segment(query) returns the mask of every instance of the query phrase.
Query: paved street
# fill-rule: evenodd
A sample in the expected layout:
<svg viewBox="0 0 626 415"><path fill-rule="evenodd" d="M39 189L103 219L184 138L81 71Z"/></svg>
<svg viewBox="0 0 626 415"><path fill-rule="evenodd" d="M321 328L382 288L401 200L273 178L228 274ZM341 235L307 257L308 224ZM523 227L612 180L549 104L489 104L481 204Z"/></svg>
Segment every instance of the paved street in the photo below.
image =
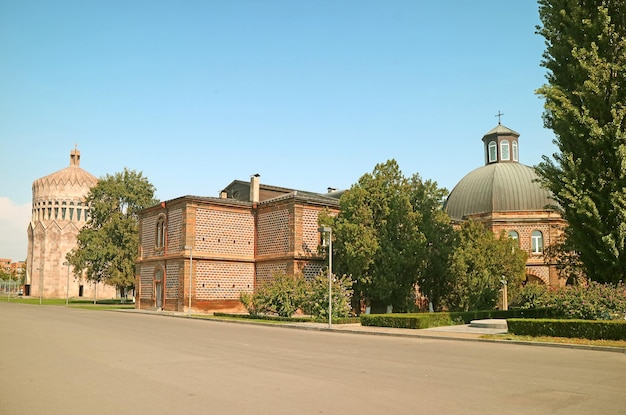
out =
<svg viewBox="0 0 626 415"><path fill-rule="evenodd" d="M429 414L624 414L626 410L626 354L594 351L495 343L351 334L167 317L129 312L109 312L0 302L0 415L81 414Z"/></svg>

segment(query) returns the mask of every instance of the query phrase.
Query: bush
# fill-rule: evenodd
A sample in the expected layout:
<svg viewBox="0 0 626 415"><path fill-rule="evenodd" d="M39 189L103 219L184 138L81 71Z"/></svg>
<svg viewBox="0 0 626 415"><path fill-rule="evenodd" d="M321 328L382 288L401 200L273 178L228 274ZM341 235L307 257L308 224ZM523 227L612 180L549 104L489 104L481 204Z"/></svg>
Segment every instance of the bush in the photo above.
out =
<svg viewBox="0 0 626 415"><path fill-rule="evenodd" d="M361 325L365 326L388 327L397 328L420 329L442 326L447 326L455 324L449 313L418 313L414 314L362 314L360 317Z"/></svg>
<svg viewBox="0 0 626 415"><path fill-rule="evenodd" d="M304 311L319 319L328 320L328 289L329 287L327 274L322 274L308 282L307 294L305 300L305 304ZM345 275L342 277L333 276L332 289L332 315L333 319L347 317L351 314L352 280Z"/></svg>
<svg viewBox="0 0 626 415"><path fill-rule="evenodd" d="M582 338L593 340L626 340L626 321L577 320L573 319L566 320L544 319L507 319L507 324L509 333L519 335Z"/></svg>
<svg viewBox="0 0 626 415"><path fill-rule="evenodd" d="M327 274L322 274L308 281L300 274L295 275L279 272L274 274L272 280L259 286L253 294L247 293L240 293L240 301L251 315L264 314L276 314L282 317L289 317L300 309L318 319L328 319L328 278ZM353 282L347 276L339 277L333 276L332 295L333 319L348 317L351 311L350 301L352 294L351 286Z"/></svg>
<svg viewBox="0 0 626 415"><path fill-rule="evenodd" d="M273 275L273 279L257 288L250 303L246 308L250 308L258 313L274 313L282 317L289 317L302 307L305 301L307 290L307 283L302 275L294 275L278 272Z"/></svg>
<svg viewBox="0 0 626 415"><path fill-rule="evenodd" d="M600 284L593 281L586 285L572 285L553 289L537 284L528 284L521 291L516 301L520 308L524 309L545 308L553 310L553 315L560 317L571 319L600 320L615 320L624 319L626 312L626 289L622 283L616 286L608 284Z"/></svg>

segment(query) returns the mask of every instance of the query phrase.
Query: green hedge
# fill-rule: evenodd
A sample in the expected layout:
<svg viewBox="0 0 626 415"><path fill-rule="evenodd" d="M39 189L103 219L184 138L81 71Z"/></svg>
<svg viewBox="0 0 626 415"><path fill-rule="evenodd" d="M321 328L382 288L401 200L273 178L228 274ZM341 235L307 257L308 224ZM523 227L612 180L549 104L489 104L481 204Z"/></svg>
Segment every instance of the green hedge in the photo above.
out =
<svg viewBox="0 0 626 415"><path fill-rule="evenodd" d="M362 314L360 317L361 325L366 326L388 327L399 328L421 329L425 328L451 325L455 324L451 318L449 313L420 313L418 314Z"/></svg>
<svg viewBox="0 0 626 415"><path fill-rule="evenodd" d="M626 340L626 321L622 320L579 320L571 319L567 320L545 319L507 319L507 324L509 333L519 335L582 338L593 340Z"/></svg>
<svg viewBox="0 0 626 415"><path fill-rule="evenodd" d="M461 312L413 313L415 314L362 314L360 317L361 325L368 326L420 329L432 327L460 324L469 324L472 320L491 319L526 318L553 317L551 311L547 309L516 309L514 310L492 310Z"/></svg>
<svg viewBox="0 0 626 415"><path fill-rule="evenodd" d="M315 318L306 316L304 317L283 317L274 315L254 314L243 314L227 313L217 312L213 314L216 317L223 317L244 319L288 322L318 322L327 323L328 320L315 319ZM359 318L355 317L343 317L341 318L333 318L333 324L352 324L359 323Z"/></svg>

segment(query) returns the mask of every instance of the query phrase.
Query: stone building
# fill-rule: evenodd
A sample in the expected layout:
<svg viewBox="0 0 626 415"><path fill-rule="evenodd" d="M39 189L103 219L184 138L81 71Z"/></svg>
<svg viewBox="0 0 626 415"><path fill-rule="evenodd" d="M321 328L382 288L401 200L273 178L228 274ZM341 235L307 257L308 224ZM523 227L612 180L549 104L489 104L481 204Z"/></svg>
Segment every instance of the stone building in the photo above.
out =
<svg viewBox="0 0 626 415"><path fill-rule="evenodd" d="M474 170L461 179L451 192L445 204L445 209L455 223L470 219L481 222L498 235L502 232L518 241L520 248L528 253L526 268L527 281L537 281L554 286L563 285L564 281L560 280L555 265L548 263L544 255L544 248L559 240L566 223L557 211L551 208L555 203L549 191L541 187L534 169L519 162L519 138L520 134L498 123L495 128L485 134L482 139L484 147L485 165Z"/></svg>
<svg viewBox="0 0 626 415"><path fill-rule="evenodd" d="M32 217L27 229L28 241L25 287L24 294L28 296L48 298L82 297L114 298L116 294L115 288L101 283L96 286L81 279L76 279L71 268L66 261L66 254L75 247L78 233L88 220L89 210L84 201L91 187L97 183L97 178L80 167L80 152L74 148L70 153L70 163L68 167L34 181L32 187Z"/></svg>
<svg viewBox="0 0 626 415"><path fill-rule="evenodd" d="M185 196L164 202L140 212L140 247L136 276L136 308L205 312L244 310L239 298L242 292L252 293L256 285L270 279L275 272L300 273L311 279L318 274L326 262L318 253L320 238L318 230L318 215L325 208L338 212L340 192L320 194L260 184L259 175L253 175L250 182L234 181L221 192L219 197Z"/></svg>

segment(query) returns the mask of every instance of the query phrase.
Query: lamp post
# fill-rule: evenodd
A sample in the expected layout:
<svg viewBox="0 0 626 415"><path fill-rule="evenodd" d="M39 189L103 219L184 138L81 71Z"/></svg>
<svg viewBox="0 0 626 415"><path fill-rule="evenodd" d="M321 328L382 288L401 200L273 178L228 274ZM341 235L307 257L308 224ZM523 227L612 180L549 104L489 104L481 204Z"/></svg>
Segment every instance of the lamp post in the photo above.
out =
<svg viewBox="0 0 626 415"><path fill-rule="evenodd" d="M507 281L505 276L503 274L500 281L502 283L503 287L503 310L508 310L508 300L507 285Z"/></svg>
<svg viewBox="0 0 626 415"><path fill-rule="evenodd" d="M67 272L66 291L66 307L68 306L69 300L69 286L70 268L70 263L67 261L66 261L62 264L67 266Z"/></svg>
<svg viewBox="0 0 626 415"><path fill-rule="evenodd" d="M189 277L189 283L188 304L188 316L192 315L191 314L192 294L192 283L193 269L192 265L193 257L193 246L185 246L184 249L190 251L190 256Z"/></svg>
<svg viewBox="0 0 626 415"><path fill-rule="evenodd" d="M329 313L328 322L328 328L331 329L332 327L332 228L328 226L321 226L318 230L322 235L322 246L326 245L325 237L328 233L328 248L329 246L328 255L329 262L328 271L329 288L328 301L328 309Z"/></svg>

